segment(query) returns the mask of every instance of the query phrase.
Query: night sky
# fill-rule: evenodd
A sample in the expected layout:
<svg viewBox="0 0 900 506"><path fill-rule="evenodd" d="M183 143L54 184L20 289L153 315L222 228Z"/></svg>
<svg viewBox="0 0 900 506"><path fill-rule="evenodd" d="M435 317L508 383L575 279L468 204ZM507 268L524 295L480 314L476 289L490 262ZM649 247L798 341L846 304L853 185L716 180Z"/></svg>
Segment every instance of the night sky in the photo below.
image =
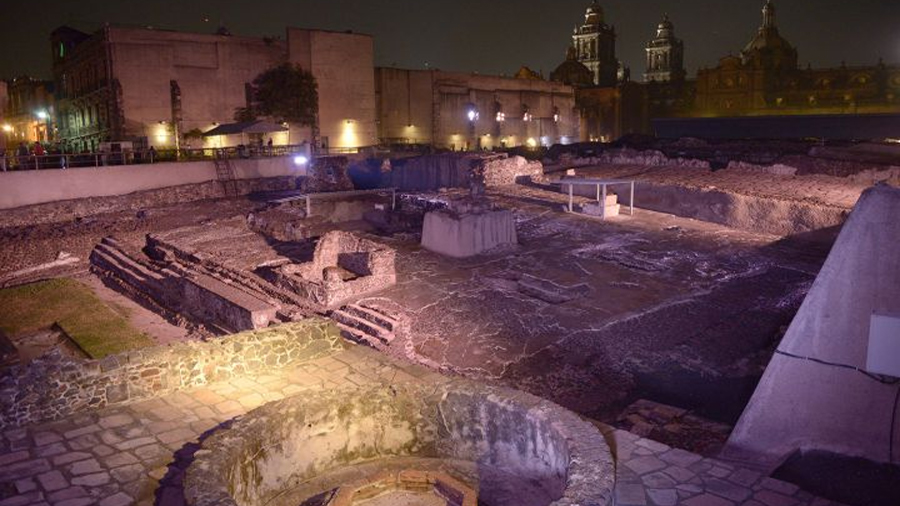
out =
<svg viewBox="0 0 900 506"><path fill-rule="evenodd" d="M266 0L230 2L219 0L44 0L40 2L6 0L2 9L3 27L0 34L0 79L24 74L50 77L49 32L65 23L83 30L94 30L104 22L143 25L187 31L214 32L221 22L237 35L284 35L284 26L358 31L375 35L376 64L415 68L425 67L511 75L523 64L547 74L563 60L573 25L580 22L589 0L363 0ZM644 48L663 12L668 12L686 46L686 63L691 76L699 66L714 66L720 56L739 51L760 25L762 0L602 0L608 23L616 25L619 35L616 53L631 68L633 78L639 79L644 69ZM874 64L880 55L888 63L900 64L900 0L776 0L780 32L799 49L801 65L838 66L843 59L849 64Z"/></svg>

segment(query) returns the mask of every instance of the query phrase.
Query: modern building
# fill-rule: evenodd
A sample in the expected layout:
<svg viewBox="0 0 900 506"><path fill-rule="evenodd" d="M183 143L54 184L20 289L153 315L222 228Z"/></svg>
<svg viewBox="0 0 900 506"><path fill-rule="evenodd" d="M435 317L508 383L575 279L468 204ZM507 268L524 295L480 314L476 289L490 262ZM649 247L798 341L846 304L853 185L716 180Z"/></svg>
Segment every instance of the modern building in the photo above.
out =
<svg viewBox="0 0 900 506"><path fill-rule="evenodd" d="M53 86L51 82L24 76L3 83L3 91L0 96L3 111L2 116L2 129L6 147L10 149L21 143L32 144L36 142L46 143L55 139Z"/></svg>
<svg viewBox="0 0 900 506"><path fill-rule="evenodd" d="M421 144L454 150L487 149L525 145L534 146L573 142L579 138L579 119L575 104L574 90L571 86L544 80L532 72L520 72L521 77L503 77L434 70L414 70L378 67L375 71L379 131L382 144Z"/></svg>
<svg viewBox="0 0 900 506"><path fill-rule="evenodd" d="M262 72L285 62L294 63L311 72L317 80L319 95L319 132L321 145L331 148L354 149L376 143L372 36L359 34L287 28L286 39L233 36L223 29L215 34L187 33L155 29L108 26L90 35L64 26L52 33L54 79L57 87L59 138L76 150L96 150L104 141L132 141L136 148L209 147L222 143L223 139L216 137L201 138L200 134L221 124L234 123L236 110L247 106L247 86ZM292 126L288 132L272 134L276 144L298 144L312 139L311 129Z"/></svg>

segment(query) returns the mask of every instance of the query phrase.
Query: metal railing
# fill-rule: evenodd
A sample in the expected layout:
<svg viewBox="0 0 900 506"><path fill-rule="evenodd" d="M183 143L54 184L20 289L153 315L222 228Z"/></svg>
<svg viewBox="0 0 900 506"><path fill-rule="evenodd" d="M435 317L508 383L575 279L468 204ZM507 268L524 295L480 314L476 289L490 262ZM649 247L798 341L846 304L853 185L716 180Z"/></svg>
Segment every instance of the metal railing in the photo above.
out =
<svg viewBox="0 0 900 506"><path fill-rule="evenodd" d="M0 171L24 170L61 169L180 162L205 161L217 158L238 159L246 159L289 156L303 154L309 156L309 144L300 145L260 146L243 146L220 148L201 148L126 150L118 152L70 153L59 153L18 155L14 153L0 154ZM314 156L356 153L356 148L333 148L325 150L321 149Z"/></svg>

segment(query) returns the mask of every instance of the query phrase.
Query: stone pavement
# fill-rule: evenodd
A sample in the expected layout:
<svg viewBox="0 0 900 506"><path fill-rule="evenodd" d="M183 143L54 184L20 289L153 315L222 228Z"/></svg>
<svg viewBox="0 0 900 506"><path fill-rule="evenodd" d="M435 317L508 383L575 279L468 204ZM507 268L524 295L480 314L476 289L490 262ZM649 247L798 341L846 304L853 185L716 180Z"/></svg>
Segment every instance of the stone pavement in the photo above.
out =
<svg viewBox="0 0 900 506"><path fill-rule="evenodd" d="M385 385L413 381L444 381L448 379L419 366L401 363L367 348L357 347L272 375L245 377L138 403L77 415L63 421L3 431L0 440L0 506L39 505L69 506L184 505L181 483L184 471L205 435L254 407L313 389L347 387L380 383ZM826 506L833 503L816 498L790 484L767 478L754 471L735 467L600 425L617 457L617 504L623 506Z"/></svg>

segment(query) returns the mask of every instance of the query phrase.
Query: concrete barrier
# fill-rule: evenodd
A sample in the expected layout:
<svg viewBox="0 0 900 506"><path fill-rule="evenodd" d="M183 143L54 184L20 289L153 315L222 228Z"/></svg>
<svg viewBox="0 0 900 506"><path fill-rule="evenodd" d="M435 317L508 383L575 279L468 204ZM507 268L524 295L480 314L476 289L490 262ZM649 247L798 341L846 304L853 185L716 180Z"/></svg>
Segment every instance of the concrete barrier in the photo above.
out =
<svg viewBox="0 0 900 506"><path fill-rule="evenodd" d="M730 436L724 456L737 459L777 463L797 449L827 451L886 463L896 461L890 450L900 447L900 420L894 414L897 386L880 382L859 372L865 370L871 314L900 314L900 256L897 251L900 244L900 190L881 185L867 190L860 199L766 370L748 405Z"/></svg>
<svg viewBox="0 0 900 506"><path fill-rule="evenodd" d="M215 164L211 161L167 163L64 169L0 172L0 209L9 209L36 204L85 198L119 196L137 192L206 182L217 180ZM291 156L231 161L236 179L242 180L306 175L306 167L296 167Z"/></svg>

